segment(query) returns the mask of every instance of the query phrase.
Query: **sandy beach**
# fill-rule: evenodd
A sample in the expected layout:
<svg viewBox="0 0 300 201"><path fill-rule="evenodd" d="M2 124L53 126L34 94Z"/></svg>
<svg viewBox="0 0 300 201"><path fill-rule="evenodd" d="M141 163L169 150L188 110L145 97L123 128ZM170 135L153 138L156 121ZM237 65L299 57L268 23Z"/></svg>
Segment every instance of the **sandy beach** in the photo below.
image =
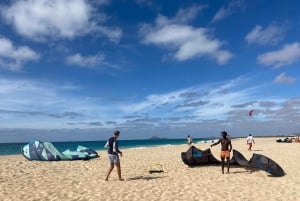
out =
<svg viewBox="0 0 300 201"><path fill-rule="evenodd" d="M256 143L253 147L253 152L248 152L245 139L236 139L232 140L233 148L239 151L249 160L253 153L258 153L269 157L279 164L287 174L282 177L273 177L261 170L251 171L244 168L235 166L231 167L229 174L221 174L221 166L207 166L190 168L181 161L180 153L188 149L188 145L182 145L137 149L123 149L120 141L120 148L124 154L121 160L123 181L118 181L116 170L113 170L109 181L104 181L107 170L109 166L106 151L99 151L100 158L84 161L67 161L51 162L27 161L22 155L0 156L0 200L4 201L33 200L60 200L126 200L130 201L153 200L204 200L236 200L251 201L255 200L286 201L295 201L300 199L300 143L276 143L276 138L255 138ZM153 164L159 164L163 166L164 172L151 174L148 172ZM212 148L213 155L219 158L220 144ZM209 148L210 143L199 143L194 145L201 149Z"/></svg>

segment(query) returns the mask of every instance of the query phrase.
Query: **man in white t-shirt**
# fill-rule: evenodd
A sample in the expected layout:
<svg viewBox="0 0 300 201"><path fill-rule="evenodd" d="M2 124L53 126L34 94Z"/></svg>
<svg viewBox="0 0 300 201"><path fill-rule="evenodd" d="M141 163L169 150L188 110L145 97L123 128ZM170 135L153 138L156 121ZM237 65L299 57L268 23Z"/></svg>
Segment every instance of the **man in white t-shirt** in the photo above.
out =
<svg viewBox="0 0 300 201"><path fill-rule="evenodd" d="M251 134L250 133L246 140L248 147L248 151L251 151L252 145L253 144L255 144L255 142Z"/></svg>
<svg viewBox="0 0 300 201"><path fill-rule="evenodd" d="M187 138L187 144L191 146L192 144L192 139L190 135L188 135Z"/></svg>

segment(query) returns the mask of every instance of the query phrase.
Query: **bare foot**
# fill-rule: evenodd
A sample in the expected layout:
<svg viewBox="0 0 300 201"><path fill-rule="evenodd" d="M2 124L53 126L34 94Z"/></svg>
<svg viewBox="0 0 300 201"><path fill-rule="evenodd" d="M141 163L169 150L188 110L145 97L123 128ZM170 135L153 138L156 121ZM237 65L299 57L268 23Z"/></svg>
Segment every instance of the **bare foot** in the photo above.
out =
<svg viewBox="0 0 300 201"><path fill-rule="evenodd" d="M125 180L122 178L118 180L123 181Z"/></svg>

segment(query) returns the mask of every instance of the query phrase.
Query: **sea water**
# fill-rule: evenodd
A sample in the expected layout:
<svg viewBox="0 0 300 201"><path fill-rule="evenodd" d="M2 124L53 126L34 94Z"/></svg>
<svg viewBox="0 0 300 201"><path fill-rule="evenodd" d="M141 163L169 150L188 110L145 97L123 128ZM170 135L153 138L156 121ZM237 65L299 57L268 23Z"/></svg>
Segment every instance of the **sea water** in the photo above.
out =
<svg viewBox="0 0 300 201"><path fill-rule="evenodd" d="M186 139L146 139L144 140L119 140L119 147L122 151L123 148L134 148L139 149L148 147L163 146L170 146L182 144L186 144ZM52 143L58 150L62 152L68 149L76 151L78 145L79 145L99 151L101 150L105 150L104 146L106 142L106 141L76 141L72 142L52 142ZM0 143L0 155L12 155L21 154L21 150L24 145L28 144L28 142L26 143ZM200 138L198 139L193 139L194 143L195 142L206 140L209 140L205 138Z"/></svg>

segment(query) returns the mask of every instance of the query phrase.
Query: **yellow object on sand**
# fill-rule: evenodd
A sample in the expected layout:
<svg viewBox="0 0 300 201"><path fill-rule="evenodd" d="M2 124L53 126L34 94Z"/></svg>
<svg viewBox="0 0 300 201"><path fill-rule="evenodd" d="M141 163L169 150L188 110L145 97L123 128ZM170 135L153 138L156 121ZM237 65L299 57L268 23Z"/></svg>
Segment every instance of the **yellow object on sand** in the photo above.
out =
<svg viewBox="0 0 300 201"><path fill-rule="evenodd" d="M150 169L149 172L150 174L155 173L159 173L164 172L162 164L153 164Z"/></svg>

